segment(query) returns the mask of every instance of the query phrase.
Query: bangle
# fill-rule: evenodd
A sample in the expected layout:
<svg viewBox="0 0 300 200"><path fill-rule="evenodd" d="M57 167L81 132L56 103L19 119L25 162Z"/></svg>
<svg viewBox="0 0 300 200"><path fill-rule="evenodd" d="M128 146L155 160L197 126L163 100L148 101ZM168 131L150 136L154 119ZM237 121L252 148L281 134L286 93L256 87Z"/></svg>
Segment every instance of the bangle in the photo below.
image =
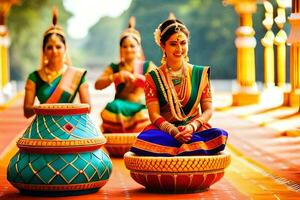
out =
<svg viewBox="0 0 300 200"><path fill-rule="evenodd" d="M110 74L108 78L112 83L113 81L113 74Z"/></svg>
<svg viewBox="0 0 300 200"><path fill-rule="evenodd" d="M193 121L197 121L200 125L200 127L204 125L204 123L202 119L198 118Z"/></svg>
<svg viewBox="0 0 300 200"><path fill-rule="evenodd" d="M167 121L165 121L161 123L159 127L161 130L165 132L174 137L174 136L178 134L178 129L172 124Z"/></svg>
<svg viewBox="0 0 300 200"><path fill-rule="evenodd" d="M156 119L153 124L157 127L159 128L160 127L162 123L166 121L163 117L160 117Z"/></svg>
<svg viewBox="0 0 300 200"><path fill-rule="evenodd" d="M171 126L173 127L171 128L169 134L174 137L179 133L179 131L175 126Z"/></svg>
<svg viewBox="0 0 300 200"><path fill-rule="evenodd" d="M188 124L192 127L194 133L195 132L197 131L197 125L194 123L192 122Z"/></svg>

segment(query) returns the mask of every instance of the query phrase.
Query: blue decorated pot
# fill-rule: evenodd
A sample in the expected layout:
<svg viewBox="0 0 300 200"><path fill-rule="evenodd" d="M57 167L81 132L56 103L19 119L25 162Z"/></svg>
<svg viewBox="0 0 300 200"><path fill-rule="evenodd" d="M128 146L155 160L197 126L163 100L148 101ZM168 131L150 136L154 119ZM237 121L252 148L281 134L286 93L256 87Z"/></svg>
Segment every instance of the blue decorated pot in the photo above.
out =
<svg viewBox="0 0 300 200"><path fill-rule="evenodd" d="M7 177L10 183L22 192L36 194L60 194L64 195L94 192L100 189L109 179L112 169L112 164L109 156L100 149L106 140L102 134L95 127L88 115L89 107L87 104L43 104L35 107L36 117L16 144L20 150L10 161L7 172Z"/></svg>

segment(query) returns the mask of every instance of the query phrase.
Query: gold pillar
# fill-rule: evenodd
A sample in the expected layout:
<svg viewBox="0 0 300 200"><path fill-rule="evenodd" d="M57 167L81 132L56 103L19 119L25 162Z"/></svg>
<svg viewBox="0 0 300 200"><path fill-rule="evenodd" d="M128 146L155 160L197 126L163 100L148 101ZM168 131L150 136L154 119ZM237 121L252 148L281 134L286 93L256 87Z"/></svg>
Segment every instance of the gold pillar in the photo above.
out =
<svg viewBox="0 0 300 200"><path fill-rule="evenodd" d="M231 4L235 9L240 18L240 25L236 31L236 36L235 43L237 50L237 82L239 87L238 91L233 94L233 105L244 105L255 104L259 102L260 96L257 90L255 79L255 56L254 51L256 44L256 40L254 36L255 32L252 26L252 14L256 12L256 0L224 0L223 2L226 4Z"/></svg>
<svg viewBox="0 0 300 200"><path fill-rule="evenodd" d="M261 42L264 47L264 86L267 88L274 86L274 51L273 47L274 41L275 36L272 31L273 19L273 7L271 3L267 1L264 1L264 6L266 11L265 14L265 18L262 23L263 24L267 31L265 35L261 40Z"/></svg>
<svg viewBox="0 0 300 200"><path fill-rule="evenodd" d="M6 26L2 25L0 25L0 64L0 89L2 89L9 81L9 67L8 50L9 40Z"/></svg>
<svg viewBox="0 0 300 200"><path fill-rule="evenodd" d="M6 25L6 18L12 5L17 4L21 1L17 0L1 0L0 3L0 90L8 83L10 79L9 74L10 76L9 69L9 57L8 50L9 42L8 31Z"/></svg>
<svg viewBox="0 0 300 200"><path fill-rule="evenodd" d="M299 106L300 90L300 0L293 0L292 3L292 12L289 18L288 18L291 25L291 31L288 38L287 42L290 47L290 75L291 91L287 93L285 93L285 101L284 103L289 106Z"/></svg>
<svg viewBox="0 0 300 200"><path fill-rule="evenodd" d="M286 1L284 0L277 0L277 6L278 4L277 13L277 17L275 18L275 22L280 30L279 31L276 35L275 40L275 44L277 47L277 84L280 88L285 86L286 78L286 47L287 35L284 30L284 25L286 22L286 13L285 15L286 4L285 6Z"/></svg>

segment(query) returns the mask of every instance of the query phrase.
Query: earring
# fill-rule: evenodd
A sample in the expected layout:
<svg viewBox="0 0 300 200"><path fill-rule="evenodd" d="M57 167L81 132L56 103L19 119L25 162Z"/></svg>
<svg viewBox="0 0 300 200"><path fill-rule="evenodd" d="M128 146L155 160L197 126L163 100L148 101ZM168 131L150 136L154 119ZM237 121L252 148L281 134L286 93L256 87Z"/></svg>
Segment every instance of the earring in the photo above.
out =
<svg viewBox="0 0 300 200"><path fill-rule="evenodd" d="M123 64L125 60L123 55L121 49L119 51L119 55L120 63Z"/></svg>
<svg viewBox="0 0 300 200"><path fill-rule="evenodd" d="M67 60L66 53L63 55L63 63L66 63Z"/></svg>
<svg viewBox="0 0 300 200"><path fill-rule="evenodd" d="M122 56L121 55L120 62L122 63L126 62L125 61L124 57Z"/></svg>
<svg viewBox="0 0 300 200"><path fill-rule="evenodd" d="M163 54L161 61L161 64L164 65L166 63L167 59L166 53L164 51Z"/></svg>
<svg viewBox="0 0 300 200"><path fill-rule="evenodd" d="M142 56L141 52L137 52L136 55L137 58L140 59L142 58Z"/></svg>
<svg viewBox="0 0 300 200"><path fill-rule="evenodd" d="M188 55L185 55L184 57L184 61L187 62L189 62L189 58Z"/></svg>
<svg viewBox="0 0 300 200"><path fill-rule="evenodd" d="M49 61L48 58L45 56L44 55L43 64L46 65L50 62Z"/></svg>

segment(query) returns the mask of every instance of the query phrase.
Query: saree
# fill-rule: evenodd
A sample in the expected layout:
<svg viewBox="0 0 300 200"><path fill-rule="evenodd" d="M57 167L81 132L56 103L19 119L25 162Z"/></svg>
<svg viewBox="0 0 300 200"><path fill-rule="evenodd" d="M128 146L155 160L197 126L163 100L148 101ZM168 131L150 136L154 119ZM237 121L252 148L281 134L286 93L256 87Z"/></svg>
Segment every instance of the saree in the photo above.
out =
<svg viewBox="0 0 300 200"><path fill-rule="evenodd" d="M104 133L133 133L142 131L145 127L150 124L149 116L145 104L145 100L144 95L138 95L134 96L134 91L138 88L144 88L144 82L145 84L144 76L139 77L131 84L126 84L117 78L114 81L116 93L113 101L107 104L103 111L100 114L103 122L101 128ZM131 71L132 73L136 73L141 75L145 75L153 66L152 62L148 61L142 61L144 62L139 62L135 71ZM120 94L126 90L133 92L129 92L133 96L134 102L133 100L125 99ZM118 73L121 68L120 64L115 64L111 63L110 67L113 73Z"/></svg>
<svg viewBox="0 0 300 200"><path fill-rule="evenodd" d="M160 110L160 114L164 119L177 127L189 124L192 121L200 117L201 115L201 103L208 101L212 102L209 78L210 68L205 66L188 65L186 68L186 80L184 92L179 92L182 90L175 90L168 76L166 67L164 66L153 70L146 75L145 91L146 97L146 104L149 105L153 103L159 104ZM212 155L224 150L228 135L226 131L219 128L212 128L210 124L205 123L194 132L190 141L186 143L181 143L172 136L161 130L153 124L146 127L138 136L130 151L142 156L176 156L199 155Z"/></svg>
<svg viewBox="0 0 300 200"><path fill-rule="evenodd" d="M56 77L53 81L49 83L43 80L40 75L38 71L35 71L29 74L28 80L35 82L36 91L36 95L40 103L72 103L74 100L78 92L79 88L82 84L86 82L85 75L87 71L79 68L72 67L68 67L65 72Z"/></svg>

